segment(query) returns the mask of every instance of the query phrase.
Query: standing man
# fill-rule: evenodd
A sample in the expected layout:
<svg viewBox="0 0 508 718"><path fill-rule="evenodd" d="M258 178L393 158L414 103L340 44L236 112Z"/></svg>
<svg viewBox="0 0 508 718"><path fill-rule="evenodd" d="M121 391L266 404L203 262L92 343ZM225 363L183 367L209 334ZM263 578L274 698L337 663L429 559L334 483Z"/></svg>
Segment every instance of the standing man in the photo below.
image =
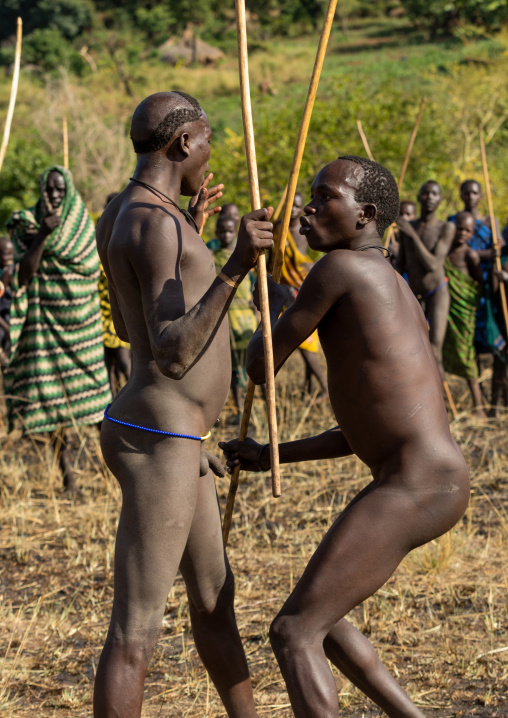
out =
<svg viewBox="0 0 508 718"><path fill-rule="evenodd" d="M158 638L168 594L179 568L187 587L193 633L197 650L217 689L230 718L256 718L249 673L234 614L234 580L224 550L214 479L207 463L215 458L203 451L202 441L222 409L229 391L231 372L227 311L237 288L256 262L260 251L272 247L271 210L260 209L242 218L236 247L217 277L211 254L196 230L213 192L202 188L195 217L178 207L179 196L196 196L208 170L212 133L206 116L195 99L181 92L160 92L145 99L134 112L130 133L138 160L132 181L107 207L99 222L97 237L99 252L108 279L112 312L119 337L132 345L133 362L132 374L105 415L100 440L105 461L122 488L123 501L116 542L114 600L109 631L97 671L94 700L94 718L139 718L146 670Z"/></svg>
<svg viewBox="0 0 508 718"><path fill-rule="evenodd" d="M399 216L397 223L400 244L397 265L398 271L402 274L406 271L410 287L418 299L428 321L430 341L442 379L444 380L444 372L442 358L442 350L447 324L450 299L444 265L454 237L454 225L437 219L436 212L442 200L440 185L434 181L428 181L421 187L418 198L421 210L419 218L410 222Z"/></svg>
<svg viewBox="0 0 508 718"><path fill-rule="evenodd" d="M484 291L480 299L476 315L476 322L474 340L477 362L480 368L480 355L493 354L492 398L497 394L497 385L504 382L503 378L505 373L504 360L502 353L504 341L502 334L496 322L495 313L496 303L493 296L492 277L491 273L494 255L493 238L490 217L480 214L479 207L482 197L481 185L475 180L467 180L460 186L460 194L464 207L464 211L472 214L475 220L474 233L468 243L471 248L476 251L480 258ZM504 246L504 240L501 234L499 220L495 218L496 231L500 246ZM449 221L456 223L458 214L449 217Z"/></svg>
<svg viewBox="0 0 508 718"><path fill-rule="evenodd" d="M69 442L66 427L97 424L102 420L103 407L111 399L105 365L98 291L99 259L96 248L94 227L83 201L74 186L71 172L60 166L50 166L40 176L40 198L35 206L14 213L7 224L14 245L15 267L12 278L11 331L11 356L4 378L10 430L16 418L20 420L24 434L50 433L59 458L65 490L74 493L77 489L69 451Z"/></svg>

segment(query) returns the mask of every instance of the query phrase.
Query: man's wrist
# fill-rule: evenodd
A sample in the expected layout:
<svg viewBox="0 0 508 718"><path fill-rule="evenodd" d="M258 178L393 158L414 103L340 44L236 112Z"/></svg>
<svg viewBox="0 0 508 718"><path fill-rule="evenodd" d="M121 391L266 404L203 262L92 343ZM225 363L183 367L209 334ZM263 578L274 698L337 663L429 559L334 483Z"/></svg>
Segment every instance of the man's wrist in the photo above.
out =
<svg viewBox="0 0 508 718"><path fill-rule="evenodd" d="M250 270L240 266L238 262L237 263L232 256L226 263L222 269L222 270L235 284L239 284L244 278Z"/></svg>
<svg viewBox="0 0 508 718"><path fill-rule="evenodd" d="M270 445L267 443L260 448L258 455L258 459L257 463L259 471L267 471L271 468L270 453Z"/></svg>

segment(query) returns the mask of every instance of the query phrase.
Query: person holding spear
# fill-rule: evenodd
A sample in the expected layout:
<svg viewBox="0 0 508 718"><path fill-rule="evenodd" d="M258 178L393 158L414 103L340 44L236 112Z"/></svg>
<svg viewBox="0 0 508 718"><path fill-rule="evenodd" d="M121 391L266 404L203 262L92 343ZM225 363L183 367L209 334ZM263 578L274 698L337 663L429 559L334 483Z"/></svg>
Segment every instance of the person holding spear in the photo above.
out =
<svg viewBox="0 0 508 718"><path fill-rule="evenodd" d="M346 615L382 587L408 552L448 531L462 517L469 500L469 479L465 460L451 435L442 393L442 384L429 341L425 316L406 282L384 258L383 234L399 213L399 198L395 179L384 167L359 156L343 156L325 166L314 179L311 201L305 207L300 230L311 248L325 253L307 275L293 304L279 317L289 289L270 281L269 285L275 370L279 370L305 337L317 328L327 363L330 400L338 425L319 435L279 445L280 463L357 455L370 469L373 477L332 524L270 628L271 643L287 687L295 718L336 718L339 714L337 687L328 660L392 718L423 718L423 714L379 660L369 640L346 619ZM226 454L230 473L239 466L248 471L268 470L270 462L267 446L248 439L219 444ZM249 343L246 368L255 384L264 381L261 334L257 332Z"/></svg>
<svg viewBox="0 0 508 718"><path fill-rule="evenodd" d="M108 279L113 319L119 337L131 344L133 359L132 375L105 413L100 439L105 462L121 486L123 501L116 542L113 610L107 639L97 670L94 700L94 718L139 718L146 671L160 631L168 594L179 568L187 587L193 635L200 656L217 689L230 718L256 718L247 663L234 616L234 579L224 551L219 510L212 471L224 475L218 459L204 450L204 443L228 396L231 373L227 312L236 290L264 250L272 247L271 209L258 209L243 217L234 251L217 276L210 252L198 233L209 204L220 196L217 188L203 189L203 178L207 174L212 135L208 120L197 100L182 92L159 92L143 100L134 112L130 133L138 160L131 182L106 208L97 227L98 250ZM177 206L180 195L199 196L192 213Z"/></svg>

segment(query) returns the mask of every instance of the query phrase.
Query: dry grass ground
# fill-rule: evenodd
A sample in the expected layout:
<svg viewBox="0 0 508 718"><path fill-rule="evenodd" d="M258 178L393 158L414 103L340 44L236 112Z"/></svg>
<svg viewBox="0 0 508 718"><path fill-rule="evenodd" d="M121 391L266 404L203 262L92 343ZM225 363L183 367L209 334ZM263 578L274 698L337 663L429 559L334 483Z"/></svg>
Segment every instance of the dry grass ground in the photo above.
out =
<svg viewBox="0 0 508 718"><path fill-rule="evenodd" d="M0 713L11 718L26 716L41 718L90 715L93 678L107 626L112 596L112 567L115 528L120 506L120 493L114 481L97 463L97 438L92 430L75 437L76 465L85 497L70 502L60 495L60 480L47 446L8 437L2 429L0 463L1 500L0 593ZM479 423L464 411L452 428L467 458L472 474L472 499L464 519L449 534L410 555L383 589L351 615L351 619L369 636L384 659L428 717L508 717L507 561L508 537L508 459L506 442L508 417ZM283 467L283 496L273 501L265 475L244 475L239 491L229 553L237 581L237 616L251 668L260 716L292 716L284 686L270 649L267 634L269 623L296 581L322 535L340 510L368 479L367 468L354 458ZM201 665L192 641L183 584L179 578L169 596L161 637L147 676L144 716L167 718L209 718L226 715ZM279 381L280 428L283 439L306 435L332 426L330 408L300 401L299 384L304 372L297 355ZM342 716L373 718L381 713L336 672ZM213 440L235 436L229 402ZM254 430L264 439L266 422L261 400L254 407ZM222 503L227 491L227 480L220 480L218 488ZM463 385L453 385L456 398L462 393Z"/></svg>

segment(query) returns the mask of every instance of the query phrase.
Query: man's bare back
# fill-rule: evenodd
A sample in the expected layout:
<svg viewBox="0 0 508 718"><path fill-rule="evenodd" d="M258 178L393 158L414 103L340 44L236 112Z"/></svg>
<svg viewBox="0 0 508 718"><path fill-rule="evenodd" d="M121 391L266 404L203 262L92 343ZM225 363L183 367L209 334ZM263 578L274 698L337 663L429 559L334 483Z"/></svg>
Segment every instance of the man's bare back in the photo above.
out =
<svg viewBox="0 0 508 718"><path fill-rule="evenodd" d="M337 718L338 710L337 689L327 659L392 718L422 718L422 713L381 663L368 639L348 622L344 616L381 587L409 551L449 530L463 514L469 498L468 472L462 454L450 434L437 366L429 343L425 318L409 287L385 259L381 236L399 212L396 182L385 169L365 159L347 156L327 165L314 179L311 202L306 206L301 229L312 248L327 253L308 274L293 305L278 318L285 299L284 287L269 283L275 368L279 370L304 336L317 327L327 361L330 398L338 426L318 436L279 445L282 463L357 454L371 469L372 480L334 521L271 627L270 638L289 692L295 718ZM239 462L246 470L268 469L270 453L251 440L222 443L231 472ZM248 372L257 384L264 380L261 337L256 332L248 349Z"/></svg>
<svg viewBox="0 0 508 718"><path fill-rule="evenodd" d="M109 282L112 315L119 337L131 343L133 358L132 374L108 411L101 430L101 449L107 465L121 486L123 499L115 550L115 588L111 622L97 672L94 696L94 718L139 718L141 711L145 674L160 631L167 595L179 569L187 587L193 634L198 651L218 691L230 718L257 718L247 664L234 615L234 580L223 547L219 510L211 467L220 472L216 458L204 451L203 437L220 414L229 389L230 359L227 310L238 285L258 259L259 252L272 246L271 210L259 210L243 217L236 247L219 276L215 275L212 257L197 232L210 198L220 196L219 188L205 189L212 134L206 117L193 97L178 92L154 94L137 106L130 131L138 161L132 182L107 207L97 228L98 250ZM181 195L198 195L195 220L175 205Z"/></svg>

